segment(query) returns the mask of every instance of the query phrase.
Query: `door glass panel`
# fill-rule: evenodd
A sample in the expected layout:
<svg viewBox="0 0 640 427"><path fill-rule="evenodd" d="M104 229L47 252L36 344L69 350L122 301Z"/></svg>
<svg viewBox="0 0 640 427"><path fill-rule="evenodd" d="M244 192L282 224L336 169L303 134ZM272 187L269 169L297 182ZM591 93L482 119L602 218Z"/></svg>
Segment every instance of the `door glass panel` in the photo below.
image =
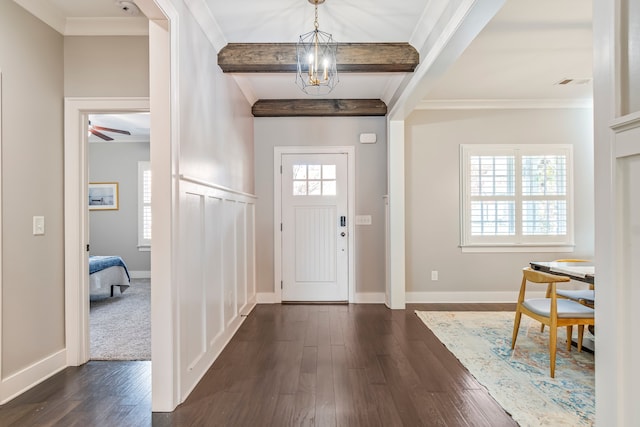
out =
<svg viewBox="0 0 640 427"><path fill-rule="evenodd" d="M321 173L321 165L308 165L308 178L310 179L317 180L322 178Z"/></svg>
<svg viewBox="0 0 640 427"><path fill-rule="evenodd" d="M321 181L308 181L308 195L322 195L321 188Z"/></svg>
<svg viewBox="0 0 640 427"><path fill-rule="evenodd" d="M336 194L336 182L337 181L334 180L330 181L323 181L323 183L322 194L326 196L335 196Z"/></svg>
<svg viewBox="0 0 640 427"><path fill-rule="evenodd" d="M293 184L293 195L296 196L303 196L307 195L307 185L306 181L294 181Z"/></svg>
<svg viewBox="0 0 640 427"><path fill-rule="evenodd" d="M293 165L293 179L296 180L306 179L307 177L307 166L305 165Z"/></svg>
<svg viewBox="0 0 640 427"><path fill-rule="evenodd" d="M293 189L292 194L295 196L336 196L336 165L302 165L298 164L293 166Z"/></svg>
<svg viewBox="0 0 640 427"><path fill-rule="evenodd" d="M336 165L323 165L322 168L322 175L323 179L328 180L335 180L336 178Z"/></svg>

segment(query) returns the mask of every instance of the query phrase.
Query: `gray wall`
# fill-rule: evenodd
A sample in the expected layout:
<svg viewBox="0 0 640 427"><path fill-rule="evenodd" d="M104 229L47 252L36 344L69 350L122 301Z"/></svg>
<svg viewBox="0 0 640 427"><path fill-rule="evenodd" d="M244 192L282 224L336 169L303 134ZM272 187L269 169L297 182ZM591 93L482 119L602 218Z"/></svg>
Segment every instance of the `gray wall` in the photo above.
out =
<svg viewBox="0 0 640 427"><path fill-rule="evenodd" d="M1 374L4 378L38 362L64 348L63 148L63 100L65 96L148 96L148 37L64 37L11 1L1 1L0 6L0 69L2 73L2 333ZM45 216L46 235L32 236L32 218L35 214Z"/></svg>
<svg viewBox="0 0 640 427"><path fill-rule="evenodd" d="M406 288L408 292L453 292L504 291L515 292L521 279L520 269L533 260L551 260L559 258L594 258L594 207L592 110L586 109L523 110L487 110L415 111L406 122L406 236L407 275ZM460 248L459 213L460 205L459 162L459 144L573 144L574 163L575 253L462 253ZM431 270L439 270L439 281L431 281Z"/></svg>
<svg viewBox="0 0 640 427"><path fill-rule="evenodd" d="M119 210L98 210L90 211L90 255L118 255L123 258L130 271L150 272L150 251L138 251L138 161L149 161L149 142L113 143L105 143L98 142L89 144L89 182L119 182Z"/></svg>
<svg viewBox="0 0 640 427"><path fill-rule="evenodd" d="M112 97L116 96L135 97L149 97L149 44L147 36L66 36L64 40L64 97Z"/></svg>
<svg viewBox="0 0 640 427"><path fill-rule="evenodd" d="M64 38L64 61L65 97L149 97L149 42L147 36L72 36ZM123 257L129 269L135 271L150 271L150 252L138 252L137 247L137 199L132 203L131 198L137 196L137 160L149 160L149 143L138 146L129 143L109 146L99 143L89 144L89 173L90 181L121 181L114 178L113 171L117 170L126 181L133 179L132 184L120 182L120 211L91 211L90 216L90 242L92 255L119 255ZM117 159L120 150L124 151L121 158Z"/></svg>
<svg viewBox="0 0 640 427"><path fill-rule="evenodd" d="M383 197L386 193L386 121L384 117L323 118L256 118L254 131L256 164L255 169L256 193L258 200L256 204L257 272L258 292L274 292L274 268L273 201L274 196L273 181L273 166L274 146L355 146L356 189L355 202L355 215L372 215L372 226L355 226L355 240L356 292L385 292L384 253L384 206ZM373 132L377 133L377 144L359 144L359 134Z"/></svg>
<svg viewBox="0 0 640 427"><path fill-rule="evenodd" d="M0 1L0 69L2 73L2 281L2 360L2 379L64 348L63 207L63 40L60 35L11 1ZM46 231L44 236L32 236L32 218L35 214L44 216Z"/></svg>

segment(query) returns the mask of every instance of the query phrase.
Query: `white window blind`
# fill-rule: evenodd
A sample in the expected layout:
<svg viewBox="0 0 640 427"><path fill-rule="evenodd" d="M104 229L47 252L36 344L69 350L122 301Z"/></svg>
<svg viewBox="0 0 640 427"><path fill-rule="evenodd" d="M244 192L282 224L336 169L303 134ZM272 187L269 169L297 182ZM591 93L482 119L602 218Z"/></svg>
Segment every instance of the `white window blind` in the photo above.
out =
<svg viewBox="0 0 640 427"><path fill-rule="evenodd" d="M140 161L138 164L138 247L143 250L150 248L151 242L151 227L152 223L151 210L151 175L150 162L146 161Z"/></svg>
<svg viewBox="0 0 640 427"><path fill-rule="evenodd" d="M461 209L461 247L478 246L573 246L572 177L572 147L568 145L461 145Z"/></svg>

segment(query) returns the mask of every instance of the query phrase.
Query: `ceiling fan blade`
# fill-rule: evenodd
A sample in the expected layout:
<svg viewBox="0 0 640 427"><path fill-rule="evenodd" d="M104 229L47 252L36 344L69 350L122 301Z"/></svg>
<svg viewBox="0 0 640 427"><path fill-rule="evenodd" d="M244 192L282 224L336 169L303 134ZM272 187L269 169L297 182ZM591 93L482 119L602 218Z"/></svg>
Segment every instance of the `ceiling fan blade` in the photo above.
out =
<svg viewBox="0 0 640 427"><path fill-rule="evenodd" d="M129 131L117 129L110 128L99 126L94 125L93 128L99 130L117 133L128 135L132 135L131 134Z"/></svg>
<svg viewBox="0 0 640 427"><path fill-rule="evenodd" d="M90 132L94 135L106 141L111 141L114 139L94 129L89 129L89 133Z"/></svg>

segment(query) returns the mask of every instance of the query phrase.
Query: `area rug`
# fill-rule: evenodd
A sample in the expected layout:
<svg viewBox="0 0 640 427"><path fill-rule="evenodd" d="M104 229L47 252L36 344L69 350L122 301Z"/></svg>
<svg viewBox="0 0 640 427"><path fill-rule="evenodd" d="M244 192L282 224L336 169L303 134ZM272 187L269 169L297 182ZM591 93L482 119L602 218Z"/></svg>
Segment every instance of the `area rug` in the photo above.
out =
<svg viewBox="0 0 640 427"><path fill-rule="evenodd" d="M90 303L90 359L95 360L151 360L150 292L150 279L131 279L131 286L121 293L116 289L112 298L107 294L103 296L92 296Z"/></svg>
<svg viewBox="0 0 640 427"><path fill-rule="evenodd" d="M510 350L514 316L514 312L454 312L416 311L417 315L426 325L513 418L521 427L560 426L593 426L595 422L595 374L594 354L584 351L579 353L575 347L570 352L566 351L564 327L559 332L555 378L549 377L548 328L540 333L540 324L525 316L522 319L515 350Z"/></svg>

